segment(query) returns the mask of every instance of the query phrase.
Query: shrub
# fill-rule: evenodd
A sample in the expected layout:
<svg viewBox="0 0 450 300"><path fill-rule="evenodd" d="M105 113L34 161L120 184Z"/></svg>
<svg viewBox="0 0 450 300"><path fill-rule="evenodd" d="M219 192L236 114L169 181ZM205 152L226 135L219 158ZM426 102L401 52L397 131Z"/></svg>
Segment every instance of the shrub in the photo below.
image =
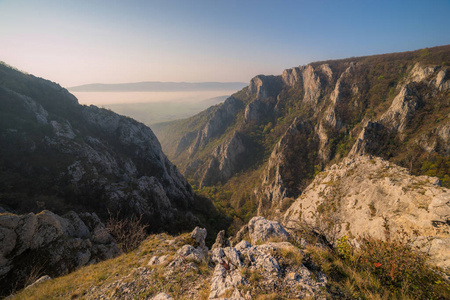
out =
<svg viewBox="0 0 450 300"><path fill-rule="evenodd" d="M385 231L385 240L379 239L367 235L359 239L360 248L356 249L350 243L347 236L340 238L337 243L337 250L340 256L345 262L350 263L360 272L366 273L377 278L381 285L389 291L392 297L402 297L407 295L411 297L416 297L422 299L448 299L450 296L450 286L438 273L436 269L434 269L427 264L428 255L426 253L419 251L420 246L417 246L417 241L418 231L410 235L402 228L396 232L396 237L392 236L389 224L386 218L384 225Z"/></svg>
<svg viewBox="0 0 450 300"><path fill-rule="evenodd" d="M450 291L447 286L442 289L442 282L439 275L427 265L428 254L417 250L421 247L415 246L416 238L419 232L415 232L412 236L403 229L398 230L395 239L391 234L388 222L385 219L385 240L376 239L370 236L366 236L361 239L360 257L358 262L359 266L373 274L380 280L381 284L391 289L394 293L405 292L413 296L421 298L446 298L450 296Z"/></svg>
<svg viewBox="0 0 450 300"><path fill-rule="evenodd" d="M146 239L147 235L146 230L148 226L142 223L142 216L138 217L135 215L129 218L119 218L120 211L114 217L109 210L108 212L110 217L106 224L106 228L109 233L116 239L116 241L125 253L127 253L135 249Z"/></svg>

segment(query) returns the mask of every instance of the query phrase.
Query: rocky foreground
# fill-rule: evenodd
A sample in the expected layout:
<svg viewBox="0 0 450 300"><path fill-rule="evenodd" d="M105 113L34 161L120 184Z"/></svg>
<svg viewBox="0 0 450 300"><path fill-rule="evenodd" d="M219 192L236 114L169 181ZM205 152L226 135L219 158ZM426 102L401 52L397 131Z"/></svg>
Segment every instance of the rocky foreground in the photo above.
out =
<svg viewBox="0 0 450 300"><path fill-rule="evenodd" d="M91 284L87 282L84 287L68 290L64 297L81 297L91 299L133 299L137 298L156 299L224 299L252 299L257 295L279 293L284 297L295 298L311 297L325 300L327 277L315 267L302 265L303 249L293 245L294 241L278 222L269 221L261 217L251 219L248 240L243 240L233 246L229 246L229 241L223 238L223 233L219 235L211 251L205 246L206 230L197 227L191 233L174 238L164 234L154 235L145 242L134 255L133 268L119 270L121 264L124 268L129 263L123 255L109 265L110 272L105 273L101 284ZM38 282L16 296L20 298L25 296L36 297L43 290L52 290L55 285L59 285L63 278ZM92 270L109 262L104 262L90 267L88 274L94 274Z"/></svg>

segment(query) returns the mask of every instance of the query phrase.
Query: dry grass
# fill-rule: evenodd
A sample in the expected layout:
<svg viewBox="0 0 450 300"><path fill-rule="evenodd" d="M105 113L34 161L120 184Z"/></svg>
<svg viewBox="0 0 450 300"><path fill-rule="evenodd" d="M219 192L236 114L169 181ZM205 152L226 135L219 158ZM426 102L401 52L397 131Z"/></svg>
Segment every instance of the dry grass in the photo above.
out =
<svg viewBox="0 0 450 300"><path fill-rule="evenodd" d="M153 267L147 266L148 262L152 256L173 255L178 248L185 244L189 238L189 234L185 234L176 238L163 234L160 235L151 235L142 243L138 249L122 255L113 259L84 267L70 274L47 281L37 286L21 291L14 295L12 299L72 299L83 298L94 299L104 294L100 289L116 282L120 279L124 282L132 282L136 284L138 288L142 288L142 291L136 295L137 299L144 299L148 297L153 296L158 292L165 291L178 299L182 298L188 282L195 282L207 277L211 273L206 263L198 265L196 270L190 270L186 274L182 273L175 273L167 277L164 272L164 266L159 266ZM152 274L149 277L152 281L143 282L139 277L132 272L142 266ZM203 289L198 293L204 296L209 290ZM109 293L115 292L112 288ZM170 239L174 241L169 243Z"/></svg>

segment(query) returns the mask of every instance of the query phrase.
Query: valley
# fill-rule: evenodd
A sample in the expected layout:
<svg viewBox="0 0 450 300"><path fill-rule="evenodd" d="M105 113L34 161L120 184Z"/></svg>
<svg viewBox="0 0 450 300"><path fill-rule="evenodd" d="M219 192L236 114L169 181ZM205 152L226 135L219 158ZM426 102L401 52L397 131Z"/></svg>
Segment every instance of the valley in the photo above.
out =
<svg viewBox="0 0 450 300"><path fill-rule="evenodd" d="M12 294L12 299L76 298L91 299L303 299L401 299L405 297L421 299L445 299L450 297L449 271L450 263L450 49L448 45L413 51L316 62L284 70L281 75L257 75L244 87L225 99L215 100L204 110L191 117L159 123L132 119L128 114L148 118L150 106L142 104L134 111L117 115L123 107L111 105L111 109L83 105L66 89L55 83L17 70L4 63L0 64L0 177L2 181L0 192L0 266L1 296Z"/></svg>

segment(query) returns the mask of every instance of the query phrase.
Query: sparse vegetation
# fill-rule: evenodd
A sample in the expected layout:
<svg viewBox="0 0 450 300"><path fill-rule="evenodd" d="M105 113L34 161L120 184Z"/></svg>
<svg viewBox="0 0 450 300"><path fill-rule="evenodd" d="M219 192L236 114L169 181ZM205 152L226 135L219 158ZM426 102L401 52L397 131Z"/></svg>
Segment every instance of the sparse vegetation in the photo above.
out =
<svg viewBox="0 0 450 300"><path fill-rule="evenodd" d="M120 211L115 216L109 211L110 217L106 224L106 229L115 239L123 251L127 253L135 249L139 246L141 242L145 240L147 236L147 230L148 225L143 224L142 220L142 216L138 217L134 215L128 218L124 217L120 218Z"/></svg>

